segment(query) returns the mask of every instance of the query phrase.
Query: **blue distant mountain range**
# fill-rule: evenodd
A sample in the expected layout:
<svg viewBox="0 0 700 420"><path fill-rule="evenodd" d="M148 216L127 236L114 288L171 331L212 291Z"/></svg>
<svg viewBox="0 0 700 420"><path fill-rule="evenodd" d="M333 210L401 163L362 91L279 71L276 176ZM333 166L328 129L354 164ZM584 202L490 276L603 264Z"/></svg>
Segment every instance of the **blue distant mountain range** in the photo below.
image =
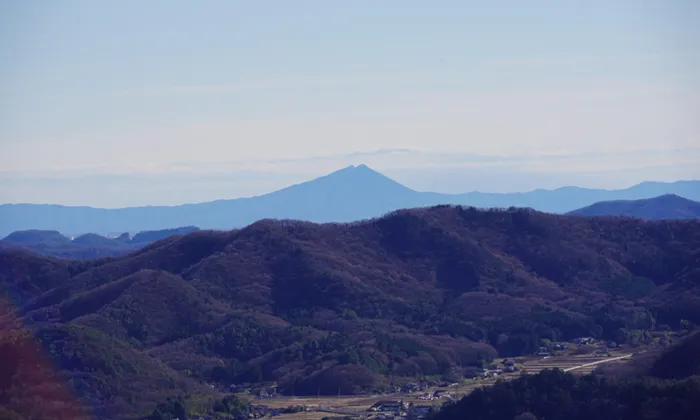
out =
<svg viewBox="0 0 700 420"><path fill-rule="evenodd" d="M672 194L696 201L700 200L700 181L681 181L670 183L644 182L626 189L608 190L565 187L552 190L537 190L519 193L494 193L472 192L460 194L447 194L415 191L363 165L344 168L322 177L260 196L172 206L154 206L113 209L37 204L0 204L0 236L17 230L38 229L54 230L72 234L88 233L128 232L165 229L180 226L197 226L203 229L230 229L244 226L262 218L298 219L316 222L346 222L375 217L397 209L444 204L460 204L484 208L497 207L529 207L543 212L566 213L601 201L642 199Z"/></svg>
<svg viewBox="0 0 700 420"><path fill-rule="evenodd" d="M687 220L700 219L700 202L690 200L674 194L666 194L654 198L634 200L620 200L599 202L568 213L570 215L593 216L615 216L632 217L647 220Z"/></svg>
<svg viewBox="0 0 700 420"><path fill-rule="evenodd" d="M87 233L71 239L54 230L19 230L12 233L0 240L0 250L8 248L18 248L32 251L41 255L72 259L88 259L123 255L140 249L154 242L177 235L186 235L198 231L198 227L189 226L177 228L155 231L140 232L132 237L129 233L125 233L115 238L110 238L93 233Z"/></svg>

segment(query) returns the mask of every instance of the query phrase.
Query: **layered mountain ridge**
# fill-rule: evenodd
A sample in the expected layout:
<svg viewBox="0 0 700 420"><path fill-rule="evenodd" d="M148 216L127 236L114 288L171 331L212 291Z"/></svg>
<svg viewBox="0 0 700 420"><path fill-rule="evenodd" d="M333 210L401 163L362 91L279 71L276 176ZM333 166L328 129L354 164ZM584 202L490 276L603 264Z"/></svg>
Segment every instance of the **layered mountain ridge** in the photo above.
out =
<svg viewBox="0 0 700 420"><path fill-rule="evenodd" d="M164 369L153 377L175 377L172 390L195 389L198 382L230 384L273 381L289 394L346 393L382 389L389 379L434 375L452 378L499 355L511 356L536 352L543 339L557 340L589 335L624 342L632 330L652 330L662 324L674 329L683 321L700 323L700 223L696 221L644 221L632 219L561 216L520 209L486 211L468 207L441 206L397 211L381 218L348 224L318 224L296 221L262 220L235 231L198 231L185 236L171 236L124 257L83 261L56 260L17 250L0 250L0 286L20 317L51 345L54 335L72 347L83 348L82 340L92 340L89 349L70 358L54 359L63 372L86 382L80 394L104 410L153 409L155 392L130 393L103 386L115 375L127 381L131 371L113 367L113 348L129 348L127 359L138 357ZM141 378L143 390L156 389L158 385ZM56 330L76 332L71 335L44 333ZM144 367L145 361L119 361ZM119 402L131 398L131 409Z"/></svg>
<svg viewBox="0 0 700 420"><path fill-rule="evenodd" d="M686 220L700 219L700 202L690 200L674 194L666 194L657 197L637 200L623 200L599 202L586 207L569 212L570 215L596 216L616 216L633 217L648 220L666 220L675 219Z"/></svg>
<svg viewBox="0 0 700 420"><path fill-rule="evenodd" d="M347 167L322 177L260 196L172 206L156 206L109 209L30 204L0 204L0 234L5 235L13 231L32 229L98 233L168 229L177 226L198 226L203 229L225 229L240 228L263 218L308 220L314 222L348 222L380 216L394 210L443 204L464 205L487 208L527 207L546 212L565 213L600 201L650 198L665 194L676 194L692 200L700 200L700 181L680 181L672 183L645 182L623 190L599 190L574 187L566 187L553 190L538 190L522 193L491 193L473 192L461 194L445 194L415 191L363 165Z"/></svg>
<svg viewBox="0 0 700 420"><path fill-rule="evenodd" d="M41 255L72 259L89 259L124 255L139 249L153 242L175 235L182 235L197 231L199 228L191 226L155 231L148 231L140 232L132 237L129 233L125 233L114 239L93 233L88 233L72 238L63 235L59 232L54 230L35 230L17 231L12 233L0 241L0 248L21 248L30 250Z"/></svg>

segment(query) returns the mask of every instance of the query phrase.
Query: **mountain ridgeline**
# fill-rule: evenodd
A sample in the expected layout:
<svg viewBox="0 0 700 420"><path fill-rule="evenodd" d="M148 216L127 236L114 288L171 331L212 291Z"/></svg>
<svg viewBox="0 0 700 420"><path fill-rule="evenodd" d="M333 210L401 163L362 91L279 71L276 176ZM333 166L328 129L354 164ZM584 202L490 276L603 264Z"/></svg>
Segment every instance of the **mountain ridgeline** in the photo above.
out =
<svg viewBox="0 0 700 420"><path fill-rule="evenodd" d="M43 257L17 249L0 249L0 287L15 309L14 315L31 327L60 370L95 413L136 414L150 412L164 393L199 392L202 382L228 384L275 381L285 394L344 394L385 389L390 379L437 375L451 381L499 356L509 357L537 352L542 342L590 335L626 343L639 331L700 323L700 223L696 221L645 221L627 218L602 218L554 215L524 209L480 210L470 207L439 206L393 212L380 218L348 224L315 224L311 222L263 220L234 231L202 231L165 238L124 257L85 261L69 261Z"/></svg>
<svg viewBox="0 0 700 420"><path fill-rule="evenodd" d="M71 207L54 205L12 204L0 205L0 236L14 231L33 229L99 233L167 229L176 226L198 226L204 229L225 229L240 228L263 218L308 220L314 222L349 222L380 216L394 210L443 204L464 205L486 208L526 207L546 212L565 213L600 201L619 200L634 200L655 197L666 194L676 194L692 200L700 200L700 181L682 181L671 183L646 182L622 190L602 190L568 187L551 190L536 190L524 193L491 193L473 192L461 194L445 194L415 191L363 165L345 168L316 179L256 197L225 200L175 206L156 206L115 209L102 209L87 207Z"/></svg>
<svg viewBox="0 0 700 420"><path fill-rule="evenodd" d="M568 213L572 215L595 216L613 216L632 217L647 220L687 220L700 219L700 202L689 200L674 194L667 194L661 196L647 199L633 200L624 200L600 202L591 205Z"/></svg>
<svg viewBox="0 0 700 420"><path fill-rule="evenodd" d="M153 242L175 235L185 235L199 230L199 228L192 226L156 231L148 231L140 232L132 237L127 232L116 238L110 238L93 233L87 233L71 239L57 231L31 230L13 232L0 241L0 248L22 248L30 250L41 255L72 259L86 259L119 256L139 249Z"/></svg>

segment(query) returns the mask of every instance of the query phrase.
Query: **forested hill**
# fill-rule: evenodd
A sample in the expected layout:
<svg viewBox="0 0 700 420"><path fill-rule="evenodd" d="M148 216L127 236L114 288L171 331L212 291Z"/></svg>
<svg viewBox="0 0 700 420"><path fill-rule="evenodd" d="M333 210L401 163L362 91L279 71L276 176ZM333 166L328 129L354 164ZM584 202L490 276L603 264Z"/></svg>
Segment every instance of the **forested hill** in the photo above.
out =
<svg viewBox="0 0 700 420"><path fill-rule="evenodd" d="M479 389L457 402L446 407L435 415L433 420L454 420L467 418L477 420L587 420L592 418L602 420L682 420L699 418L700 408L700 333L679 344L654 361L651 369L638 371L625 378L612 380L595 375L575 376L559 371L544 371L536 375L527 375L510 382L499 382L491 387Z"/></svg>
<svg viewBox="0 0 700 420"><path fill-rule="evenodd" d="M131 255L107 260L77 261L56 260L17 250L0 250L0 287L35 333L85 401L106 412L152 411L166 384L171 391L196 389L193 381L229 383L276 381L284 393L346 393L382 389L390 376L442 375L449 379L498 355L507 356L536 352L543 338L554 340L585 336L604 337L624 342L641 330L651 330L662 324L675 328L683 321L700 324L700 223L688 221L645 222L641 220L560 216L525 210L483 211L472 208L443 206L394 212L382 218L350 224L316 224L305 222L263 220L239 230L226 232L201 231L158 241Z"/></svg>

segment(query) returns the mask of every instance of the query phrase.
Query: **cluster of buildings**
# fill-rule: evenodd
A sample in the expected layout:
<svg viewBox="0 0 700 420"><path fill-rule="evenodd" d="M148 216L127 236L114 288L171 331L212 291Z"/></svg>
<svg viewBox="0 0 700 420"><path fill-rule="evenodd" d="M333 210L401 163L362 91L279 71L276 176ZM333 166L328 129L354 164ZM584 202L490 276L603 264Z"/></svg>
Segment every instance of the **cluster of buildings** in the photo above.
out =
<svg viewBox="0 0 700 420"><path fill-rule="evenodd" d="M579 337L572 340L573 343L576 344L580 345L593 344L595 343L595 339L591 337Z"/></svg>
<svg viewBox="0 0 700 420"><path fill-rule="evenodd" d="M273 398L278 396L278 392L276 387L261 387L263 388L254 389L251 393L261 399Z"/></svg>
<svg viewBox="0 0 700 420"><path fill-rule="evenodd" d="M480 376L482 378L488 378L497 376L501 374L506 373L519 372L520 368L517 363L514 359L504 359L500 365L493 364L487 369L482 369Z"/></svg>
<svg viewBox="0 0 700 420"><path fill-rule="evenodd" d="M265 386L257 386L251 383L233 384L228 385L219 383L215 383L213 384L207 384L210 388L221 392L230 393L249 393L258 398L264 399L279 396L278 390L276 384Z"/></svg>
<svg viewBox="0 0 700 420"><path fill-rule="evenodd" d="M442 381L426 380L418 382L412 382L406 383L401 386L396 386L391 390L396 393L409 393L420 392L425 390L429 388L443 388L460 385L457 383L453 383Z"/></svg>
<svg viewBox="0 0 700 420"><path fill-rule="evenodd" d="M426 393L418 397L420 400L424 400L431 401L437 399L452 399L452 398L451 394L447 391L443 390L437 390L432 393Z"/></svg>
<svg viewBox="0 0 700 420"><path fill-rule="evenodd" d="M369 411L377 413L374 417L376 419L394 419L398 418L403 419L423 419L434 409L434 405L414 405L413 403L409 404L401 400L385 400L383 401L379 401L370 407Z"/></svg>

